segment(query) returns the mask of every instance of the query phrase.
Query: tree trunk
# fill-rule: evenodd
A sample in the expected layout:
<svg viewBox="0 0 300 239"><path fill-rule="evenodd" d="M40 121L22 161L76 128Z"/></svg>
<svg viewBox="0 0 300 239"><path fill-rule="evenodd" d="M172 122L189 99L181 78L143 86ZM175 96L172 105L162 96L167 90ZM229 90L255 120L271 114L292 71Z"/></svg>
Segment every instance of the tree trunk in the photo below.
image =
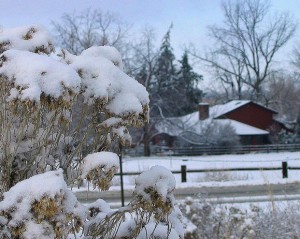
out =
<svg viewBox="0 0 300 239"><path fill-rule="evenodd" d="M148 131L149 129L149 124L147 123L144 127L144 134L143 138L144 150L144 156L149 157L151 155L150 144Z"/></svg>

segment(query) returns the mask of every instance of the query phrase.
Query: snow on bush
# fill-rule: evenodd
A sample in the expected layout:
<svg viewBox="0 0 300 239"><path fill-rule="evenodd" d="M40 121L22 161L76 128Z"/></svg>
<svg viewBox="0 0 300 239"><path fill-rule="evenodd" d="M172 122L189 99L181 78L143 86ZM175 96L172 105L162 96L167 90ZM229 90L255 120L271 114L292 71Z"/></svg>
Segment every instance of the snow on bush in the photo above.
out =
<svg viewBox="0 0 300 239"><path fill-rule="evenodd" d="M156 223L149 223L140 233L137 237L137 239L146 239L150 237L150 238L161 239L178 239L180 238L176 231L172 228L171 229L166 225L158 225L158 227Z"/></svg>
<svg viewBox="0 0 300 239"><path fill-rule="evenodd" d="M4 193L4 199L0 203L0 217L4 223L0 223L0 235L2 232L2 239L6 234L6 238L24 238L28 239L37 238L65 238L71 233L78 232L81 228L86 217L86 210L77 200L74 194L68 190L67 185L64 180L62 170L57 170L34 176L26 180L20 182L11 188L8 192Z"/></svg>
<svg viewBox="0 0 300 239"><path fill-rule="evenodd" d="M268 239L286 239L299 238L300 232L299 226L300 218L299 210L300 206L299 201L273 201L261 203L243 204L216 204L207 202L204 197L197 199L188 198L179 204L183 214L188 220L185 238L188 239L212 239L227 238Z"/></svg>
<svg viewBox="0 0 300 239"><path fill-rule="evenodd" d="M121 55L116 48L110 46L94 47L91 47L85 50L81 53L82 56L99 57L103 57L111 61L116 66L122 70L123 70L123 64Z"/></svg>
<svg viewBox="0 0 300 239"><path fill-rule="evenodd" d="M54 51L54 47L52 42L52 38L48 32L44 27L40 26L24 26L26 27L21 27L6 29L0 29L0 53L10 49L14 49L28 51L38 53L42 52L48 54Z"/></svg>
<svg viewBox="0 0 300 239"><path fill-rule="evenodd" d="M81 178L83 179L87 179L88 182L92 182L94 188L98 187L99 189L104 190L108 190L111 185L111 182L114 175L117 171L119 167L119 161L118 157L115 153L109 152L97 152L99 153L95 153L87 155L83 160L83 164Z"/></svg>
<svg viewBox="0 0 300 239"><path fill-rule="evenodd" d="M167 169L157 166L144 173L138 178L134 199L126 207L112 211L106 203L100 199L85 208L77 200L72 192L68 190L66 181L71 185L86 179L102 190L108 190L112 178L118 169L118 158L116 154L103 151L109 151L113 142L123 145L131 144L131 137L127 128L143 126L149 119L148 109L149 97L145 88L122 71L123 65L120 54L114 47L93 47L84 51L78 56L72 55L63 49L58 59L50 56L54 49L50 36L44 28L36 26L0 30L0 125L1 129L0 144L0 205L0 238L22 238L26 239L39 238L69 238L71 234L82 233L81 238L145 238L146 230L151 230L161 238L183 238L183 231L181 226L182 216L175 206L173 192L175 188L175 179Z"/></svg>
<svg viewBox="0 0 300 239"><path fill-rule="evenodd" d="M105 110L112 116L124 116L134 114L142 114L147 112L149 100L145 87L139 84L132 78L128 76L121 70L114 63L111 59L118 58L113 55L116 51L105 51L104 56L100 54L103 47L94 47L87 50L90 53L86 55L84 50L81 55L77 56L71 54L66 51L62 51L62 60L68 64L78 72L82 79L82 88L85 101L91 104L95 101L99 101L100 104L106 105ZM92 55L92 50L99 54ZM107 50L107 46L103 48ZM111 57L108 53L112 53Z"/></svg>
<svg viewBox="0 0 300 239"><path fill-rule="evenodd" d="M92 223L89 223L89 228L85 229L86 235L91 235L94 239L98 235L106 235L102 238L114 238L118 239L127 238L141 238L139 239L153 238L184 239L183 217L174 200L173 192L175 188L175 178L166 168L159 166L154 166L149 170L142 173L136 180L136 186L133 199L129 204L129 205L101 216L100 219L93 219Z"/></svg>
<svg viewBox="0 0 300 239"><path fill-rule="evenodd" d="M144 172L135 179L136 186L134 192L136 199L136 203L140 205L144 209L154 213L156 217L160 218L161 217L170 214L174 206L174 199L173 192L175 189L176 183L175 178L170 171L165 168L161 166L153 166L149 170Z"/></svg>
<svg viewBox="0 0 300 239"><path fill-rule="evenodd" d="M122 71L122 62L120 54L114 47L91 47L78 56L72 55L63 50L63 56L59 59L46 55L54 49L50 38L42 28L33 26L8 30L4 29L0 34L0 43L9 42L2 50L0 57L0 94L2 135L0 149L0 157L5 160L0 161L0 168L9 168L13 170L2 170L1 181L3 185L1 191L6 191L11 186L25 178L50 169L62 168L69 182L74 182L78 174L74 168L78 168L83 158L82 151L90 151L109 150L111 143L117 141L124 145L131 144L131 138L127 126L141 126L148 121L148 108L149 98L146 89L140 84ZM109 124L103 123L113 121L118 118L118 123ZM83 98L84 102L78 107L77 103ZM79 120L73 122L73 117L77 115ZM20 172L14 175L16 171Z"/></svg>
<svg viewBox="0 0 300 239"><path fill-rule="evenodd" d="M55 60L45 55L40 55L29 52L17 50L8 50L1 55L0 66L1 64L0 75L4 76L9 83L13 85L10 91L10 94L8 98L9 101L14 101L18 100L23 101L33 101L39 103L41 101L46 103L45 97L50 97L55 100L62 98L61 100L68 103L70 102L70 95L79 94L81 80L76 71L66 65ZM29 61L32 64L28 64Z"/></svg>

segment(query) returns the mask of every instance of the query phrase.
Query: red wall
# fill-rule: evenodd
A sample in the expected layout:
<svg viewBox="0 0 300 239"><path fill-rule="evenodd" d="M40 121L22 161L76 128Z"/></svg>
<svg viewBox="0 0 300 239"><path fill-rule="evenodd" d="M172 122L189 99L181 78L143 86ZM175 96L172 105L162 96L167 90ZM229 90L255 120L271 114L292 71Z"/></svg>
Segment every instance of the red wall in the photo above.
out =
<svg viewBox="0 0 300 239"><path fill-rule="evenodd" d="M273 112L266 109L255 104L251 103L249 103L233 111L226 114L225 117L226 118L238 121L258 128L266 130L267 129L272 125Z"/></svg>

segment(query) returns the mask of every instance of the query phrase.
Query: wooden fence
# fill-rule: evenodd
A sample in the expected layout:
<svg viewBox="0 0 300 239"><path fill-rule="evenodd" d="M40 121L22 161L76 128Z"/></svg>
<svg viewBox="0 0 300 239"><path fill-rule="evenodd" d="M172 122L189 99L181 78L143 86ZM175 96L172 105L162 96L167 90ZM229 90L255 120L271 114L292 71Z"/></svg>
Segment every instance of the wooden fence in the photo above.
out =
<svg viewBox="0 0 300 239"><path fill-rule="evenodd" d="M244 167L236 168L231 168L211 169L187 169L186 165L181 165L181 170L173 171L171 172L174 174L181 174L181 181L183 182L187 182L187 174L190 173L203 173L218 172L222 172L243 171L272 171L281 170L282 172L282 178L288 178L288 171L291 170L300 170L300 167L289 167L287 162L286 161L282 162L281 167L252 167L242 168ZM123 172L123 176L139 175L142 172ZM119 176L121 175L119 174L115 174Z"/></svg>
<svg viewBox="0 0 300 239"><path fill-rule="evenodd" d="M257 152L263 153L278 152L288 151L291 152L300 151L300 144L270 144L266 145L243 145L234 147L216 146L206 145L202 146L186 147L175 147L171 148L165 147L155 147L152 152L155 155L168 155L177 156L184 155L188 156L197 155L213 155L230 154L234 153L235 154L241 154Z"/></svg>

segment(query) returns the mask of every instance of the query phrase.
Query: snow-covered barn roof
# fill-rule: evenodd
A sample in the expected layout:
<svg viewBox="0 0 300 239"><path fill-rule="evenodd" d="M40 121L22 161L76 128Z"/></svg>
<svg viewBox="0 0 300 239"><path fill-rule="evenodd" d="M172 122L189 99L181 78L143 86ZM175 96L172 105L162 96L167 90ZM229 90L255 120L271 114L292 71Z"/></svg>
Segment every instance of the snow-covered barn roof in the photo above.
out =
<svg viewBox="0 0 300 239"><path fill-rule="evenodd" d="M201 135L201 129L203 130L208 124L215 123L224 125L229 123L235 131L237 135L266 135L270 132L234 120L228 119L220 119L219 117L226 114L251 102L274 113L278 113L277 112L258 103L255 103L249 100L233 100L225 104L209 107L209 118L202 120L199 119L199 111L184 116L178 117L173 117L167 118L156 125L156 129L161 133L165 133L172 136L178 136L185 132L194 132Z"/></svg>
<svg viewBox="0 0 300 239"><path fill-rule="evenodd" d="M250 103L253 103L265 109L274 113L278 113L272 109L271 109L260 104L249 100L233 100L231 101L221 105L217 105L210 107L210 108L209 112L211 117L216 118L217 118L243 106Z"/></svg>
<svg viewBox="0 0 300 239"><path fill-rule="evenodd" d="M234 128L237 135L265 135L269 134L269 132L265 130L260 129L246 124L234 120L226 119L219 119L217 121L223 124L229 124Z"/></svg>
<svg viewBox="0 0 300 239"><path fill-rule="evenodd" d="M234 100L225 104L212 106L210 109L210 113L211 117L217 118L240 107L247 104L251 102L250 100Z"/></svg>
<svg viewBox="0 0 300 239"><path fill-rule="evenodd" d="M156 129L161 133L165 133L172 136L178 136L186 132L193 132L198 134L202 134L202 130L206 128L206 126L212 123L219 124L223 125L228 124L234 129L237 135L266 135L270 132L239 122L234 120L228 119L219 119L209 118L205 120L199 120L198 112L193 113L185 116L179 117L168 118L161 122L156 125Z"/></svg>

